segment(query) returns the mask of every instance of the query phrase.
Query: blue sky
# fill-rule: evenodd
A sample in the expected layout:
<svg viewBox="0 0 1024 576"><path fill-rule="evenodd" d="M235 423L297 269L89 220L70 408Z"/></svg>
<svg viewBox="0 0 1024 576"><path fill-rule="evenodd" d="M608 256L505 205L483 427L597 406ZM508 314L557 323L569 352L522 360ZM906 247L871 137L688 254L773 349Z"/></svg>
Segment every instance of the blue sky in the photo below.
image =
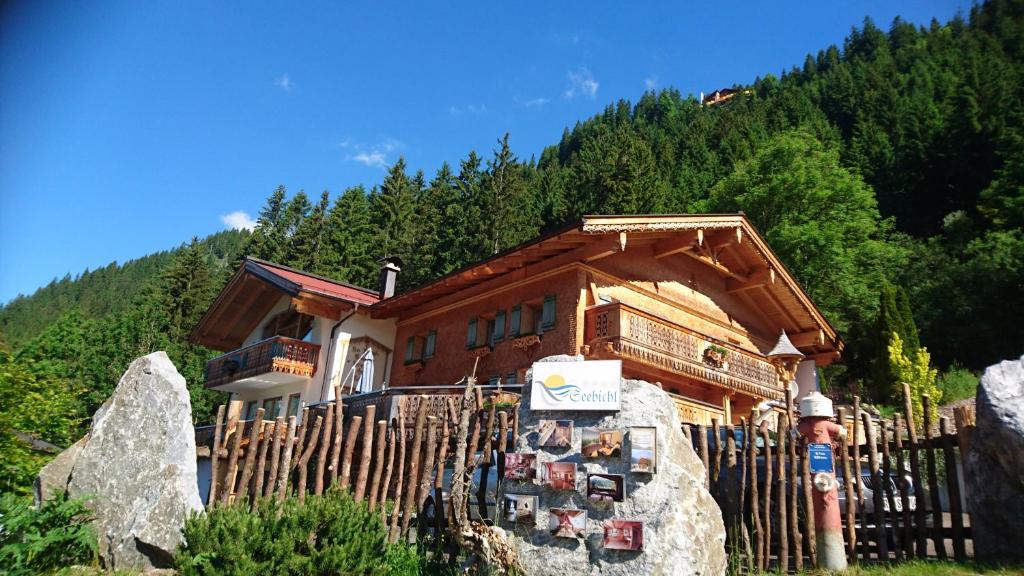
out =
<svg viewBox="0 0 1024 576"><path fill-rule="evenodd" d="M8 1L0 7L0 304L48 283L52 278L137 257L252 219L277 184L316 195L325 188L336 194L349 185L379 183L385 167L401 156L429 176L446 160L455 165L472 149L489 156L497 138L509 130L514 151L525 159L558 140L563 130L621 98L634 101L647 89L674 86L685 95L740 83L802 63L806 54L837 43L868 14L885 29L896 15L920 25L970 9L965 1L863 2L690 2L664 6L615 2L429 3L149 2L29 2Z"/></svg>

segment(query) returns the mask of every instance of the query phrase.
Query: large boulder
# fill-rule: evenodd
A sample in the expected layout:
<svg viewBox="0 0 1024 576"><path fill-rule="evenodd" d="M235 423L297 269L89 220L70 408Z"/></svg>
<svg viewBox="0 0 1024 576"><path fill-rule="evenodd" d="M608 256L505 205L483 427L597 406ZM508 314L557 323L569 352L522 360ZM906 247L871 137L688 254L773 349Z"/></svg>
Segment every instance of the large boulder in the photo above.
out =
<svg viewBox="0 0 1024 576"><path fill-rule="evenodd" d="M721 510L704 486L705 471L700 460L682 432L679 417L671 398L657 386L643 381L623 380L620 412L566 412L529 410L531 386L525 385L519 415L519 436L515 440L516 451L537 453L538 477L544 462L572 462L577 464L577 489L573 491L552 490L537 483L507 481L502 484L503 493L539 495L539 503L534 526L501 522L529 575L598 575L636 576L652 574L691 575L720 575L726 572L725 532ZM583 427L616 428L626 432L621 457L584 460L580 450ZM653 474L631 473L629 455L631 442L629 428L634 426L657 427L657 471ZM604 521L613 519L643 521L643 549L639 551L612 550L602 547ZM625 475L625 498L623 502L595 503L586 501L586 473L611 473ZM579 508L589 513L583 538L556 538L548 530L549 508ZM539 446L540 420L573 420L572 446L565 448L546 448ZM557 355L543 361L574 361L581 358Z"/></svg>
<svg viewBox="0 0 1024 576"><path fill-rule="evenodd" d="M1005 361L987 368L980 382L976 400L976 424L965 466L968 506L970 511L976 557L984 561L1024 562L1024 549L1021 545L1020 535L1024 533L1024 357L1014 361Z"/></svg>
<svg viewBox="0 0 1024 576"><path fill-rule="evenodd" d="M114 393L94 415L90 433L45 467L37 480L37 495L43 499L59 489L74 497L86 497L95 517L94 525L99 537L101 558L105 567L112 570L145 570L170 566L171 556L182 539L182 528L188 516L203 509L198 490L194 434L189 396L185 381L164 352L156 352L133 361L122 377Z"/></svg>

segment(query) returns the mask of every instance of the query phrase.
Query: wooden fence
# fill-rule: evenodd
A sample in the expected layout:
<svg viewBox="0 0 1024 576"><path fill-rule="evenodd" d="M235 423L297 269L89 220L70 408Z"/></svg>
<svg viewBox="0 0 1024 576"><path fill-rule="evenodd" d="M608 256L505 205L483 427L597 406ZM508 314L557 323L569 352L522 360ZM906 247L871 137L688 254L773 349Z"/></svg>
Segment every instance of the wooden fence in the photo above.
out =
<svg viewBox="0 0 1024 576"><path fill-rule="evenodd" d="M852 416L840 407L837 421L849 431L847 439L835 445L835 461L848 562L888 563L917 558L953 558L961 562L974 555L969 516L963 508L961 469L962 455L968 450L971 414L958 412L956 433L945 416L935 426L929 417L930 401L924 396L924 423L917 427L909 398L909 388L904 386L905 410L890 419L874 418L860 409L859 399L854 397ZM796 432L792 401L784 412L777 414L776 425L741 418L741 425L684 426L684 431L693 443L708 472L707 484L723 512L727 533L727 545L737 564L748 570L800 571L818 565L811 499L811 480L806 440Z"/></svg>
<svg viewBox="0 0 1024 576"><path fill-rule="evenodd" d="M459 518L488 516L488 480L492 471L500 479L504 472L504 457L510 433L514 438L518 432L518 406L497 401L509 398L507 393L484 394L478 387L466 386L467 395L446 397L447 408L442 415L428 415L429 407L437 408L436 403L419 402L409 431L404 413L390 421L376 418L376 405L363 406L360 414L346 414L347 404L334 402L305 409L300 417L264 419L264 409L258 409L254 419L247 422L232 418L225 422L226 406L220 406L212 436L211 479L207 507L231 505L255 506L259 499L297 497L301 502L309 493L320 495L333 484L350 493L356 501L366 502L371 511L379 510L390 529L390 540L416 540L417 529L413 518L430 519L430 525L421 526L440 536L451 515ZM470 477L477 483L476 515L458 505L471 486ZM446 463L455 465L446 476ZM452 506L444 506L450 493Z"/></svg>

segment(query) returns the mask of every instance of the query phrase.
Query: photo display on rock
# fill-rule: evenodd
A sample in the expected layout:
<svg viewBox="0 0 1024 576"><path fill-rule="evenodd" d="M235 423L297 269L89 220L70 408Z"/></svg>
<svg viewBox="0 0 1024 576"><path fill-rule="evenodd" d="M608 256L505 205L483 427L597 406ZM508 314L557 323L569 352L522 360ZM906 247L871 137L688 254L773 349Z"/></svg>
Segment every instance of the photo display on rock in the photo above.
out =
<svg viewBox="0 0 1024 576"><path fill-rule="evenodd" d="M610 519L603 523L604 534L602 544L605 549L626 550L643 550L643 523L639 521L635 521L616 519Z"/></svg>
<svg viewBox="0 0 1024 576"><path fill-rule="evenodd" d="M567 448L572 446L573 420L540 420L538 432L539 436L539 446L550 448Z"/></svg>
<svg viewBox="0 0 1024 576"><path fill-rule="evenodd" d="M585 536L587 517L587 511L578 509L552 508L549 511L549 520L548 525L550 533L555 537L562 538L579 538Z"/></svg>
<svg viewBox="0 0 1024 576"><path fill-rule="evenodd" d="M542 464L541 471L541 478L542 484L553 490L576 490L576 477L577 465L573 462L563 462L546 462Z"/></svg>
<svg viewBox="0 0 1024 576"><path fill-rule="evenodd" d="M622 502L624 499L624 476L620 474L590 473L587 478L587 498L592 502Z"/></svg>
<svg viewBox="0 0 1024 576"><path fill-rule="evenodd" d="M505 521L513 523L535 523L538 504L538 497L534 495L505 494L503 499L502 512Z"/></svg>
<svg viewBox="0 0 1024 576"><path fill-rule="evenodd" d="M630 431L630 471L636 473L647 473L652 474L657 472L657 429L653 427L632 427Z"/></svg>
<svg viewBox="0 0 1024 576"><path fill-rule="evenodd" d="M537 469L536 466L536 454L520 453L507 453L505 456L505 464L504 479L516 481L531 481L536 478Z"/></svg>
<svg viewBox="0 0 1024 576"><path fill-rule="evenodd" d="M584 458L594 459L595 458L614 458L622 456L623 436L623 431L620 429L603 429L592 427L584 427L582 433L581 452Z"/></svg>

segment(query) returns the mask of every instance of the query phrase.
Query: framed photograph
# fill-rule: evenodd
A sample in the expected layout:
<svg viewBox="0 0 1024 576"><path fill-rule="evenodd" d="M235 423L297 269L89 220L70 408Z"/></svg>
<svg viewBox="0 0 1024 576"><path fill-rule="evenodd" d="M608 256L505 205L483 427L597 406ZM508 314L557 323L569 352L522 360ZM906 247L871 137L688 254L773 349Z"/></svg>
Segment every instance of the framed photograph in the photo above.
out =
<svg viewBox="0 0 1024 576"><path fill-rule="evenodd" d="M529 481L535 479L537 471L536 464L536 454L516 453L507 453L505 456L505 462L504 479L518 481Z"/></svg>
<svg viewBox="0 0 1024 576"><path fill-rule="evenodd" d="M603 526L604 533L603 540L603 546L605 549L628 550L642 550L643 546L643 523L639 521L633 521L614 519L604 521Z"/></svg>
<svg viewBox="0 0 1024 576"><path fill-rule="evenodd" d="M580 538L585 535L587 518L587 511L576 509L552 508L549 511L549 521L548 525L550 532L554 537L565 538Z"/></svg>
<svg viewBox="0 0 1024 576"><path fill-rule="evenodd" d="M538 499L537 495L528 495L506 494L503 499L502 512L504 518L507 522L514 523L534 523L536 519L536 514Z"/></svg>
<svg viewBox="0 0 1024 576"><path fill-rule="evenodd" d="M541 480L544 485L554 490L576 490L576 473L577 467L575 462L547 462L542 464L541 471Z"/></svg>
<svg viewBox="0 0 1024 576"><path fill-rule="evenodd" d="M539 433L539 445L543 447L554 448L567 448L572 446L573 420L540 420Z"/></svg>
<svg viewBox="0 0 1024 576"><path fill-rule="evenodd" d="M630 431L630 472L655 474L657 470L657 429L653 427L632 427Z"/></svg>
<svg viewBox="0 0 1024 576"><path fill-rule="evenodd" d="M588 500L595 502L622 502L624 498L624 476L620 474L588 473L587 482L587 494Z"/></svg>
<svg viewBox="0 0 1024 576"><path fill-rule="evenodd" d="M623 431L619 429L603 429L587 427L582 429L582 436L581 451L584 458L614 458L622 456L623 436Z"/></svg>

